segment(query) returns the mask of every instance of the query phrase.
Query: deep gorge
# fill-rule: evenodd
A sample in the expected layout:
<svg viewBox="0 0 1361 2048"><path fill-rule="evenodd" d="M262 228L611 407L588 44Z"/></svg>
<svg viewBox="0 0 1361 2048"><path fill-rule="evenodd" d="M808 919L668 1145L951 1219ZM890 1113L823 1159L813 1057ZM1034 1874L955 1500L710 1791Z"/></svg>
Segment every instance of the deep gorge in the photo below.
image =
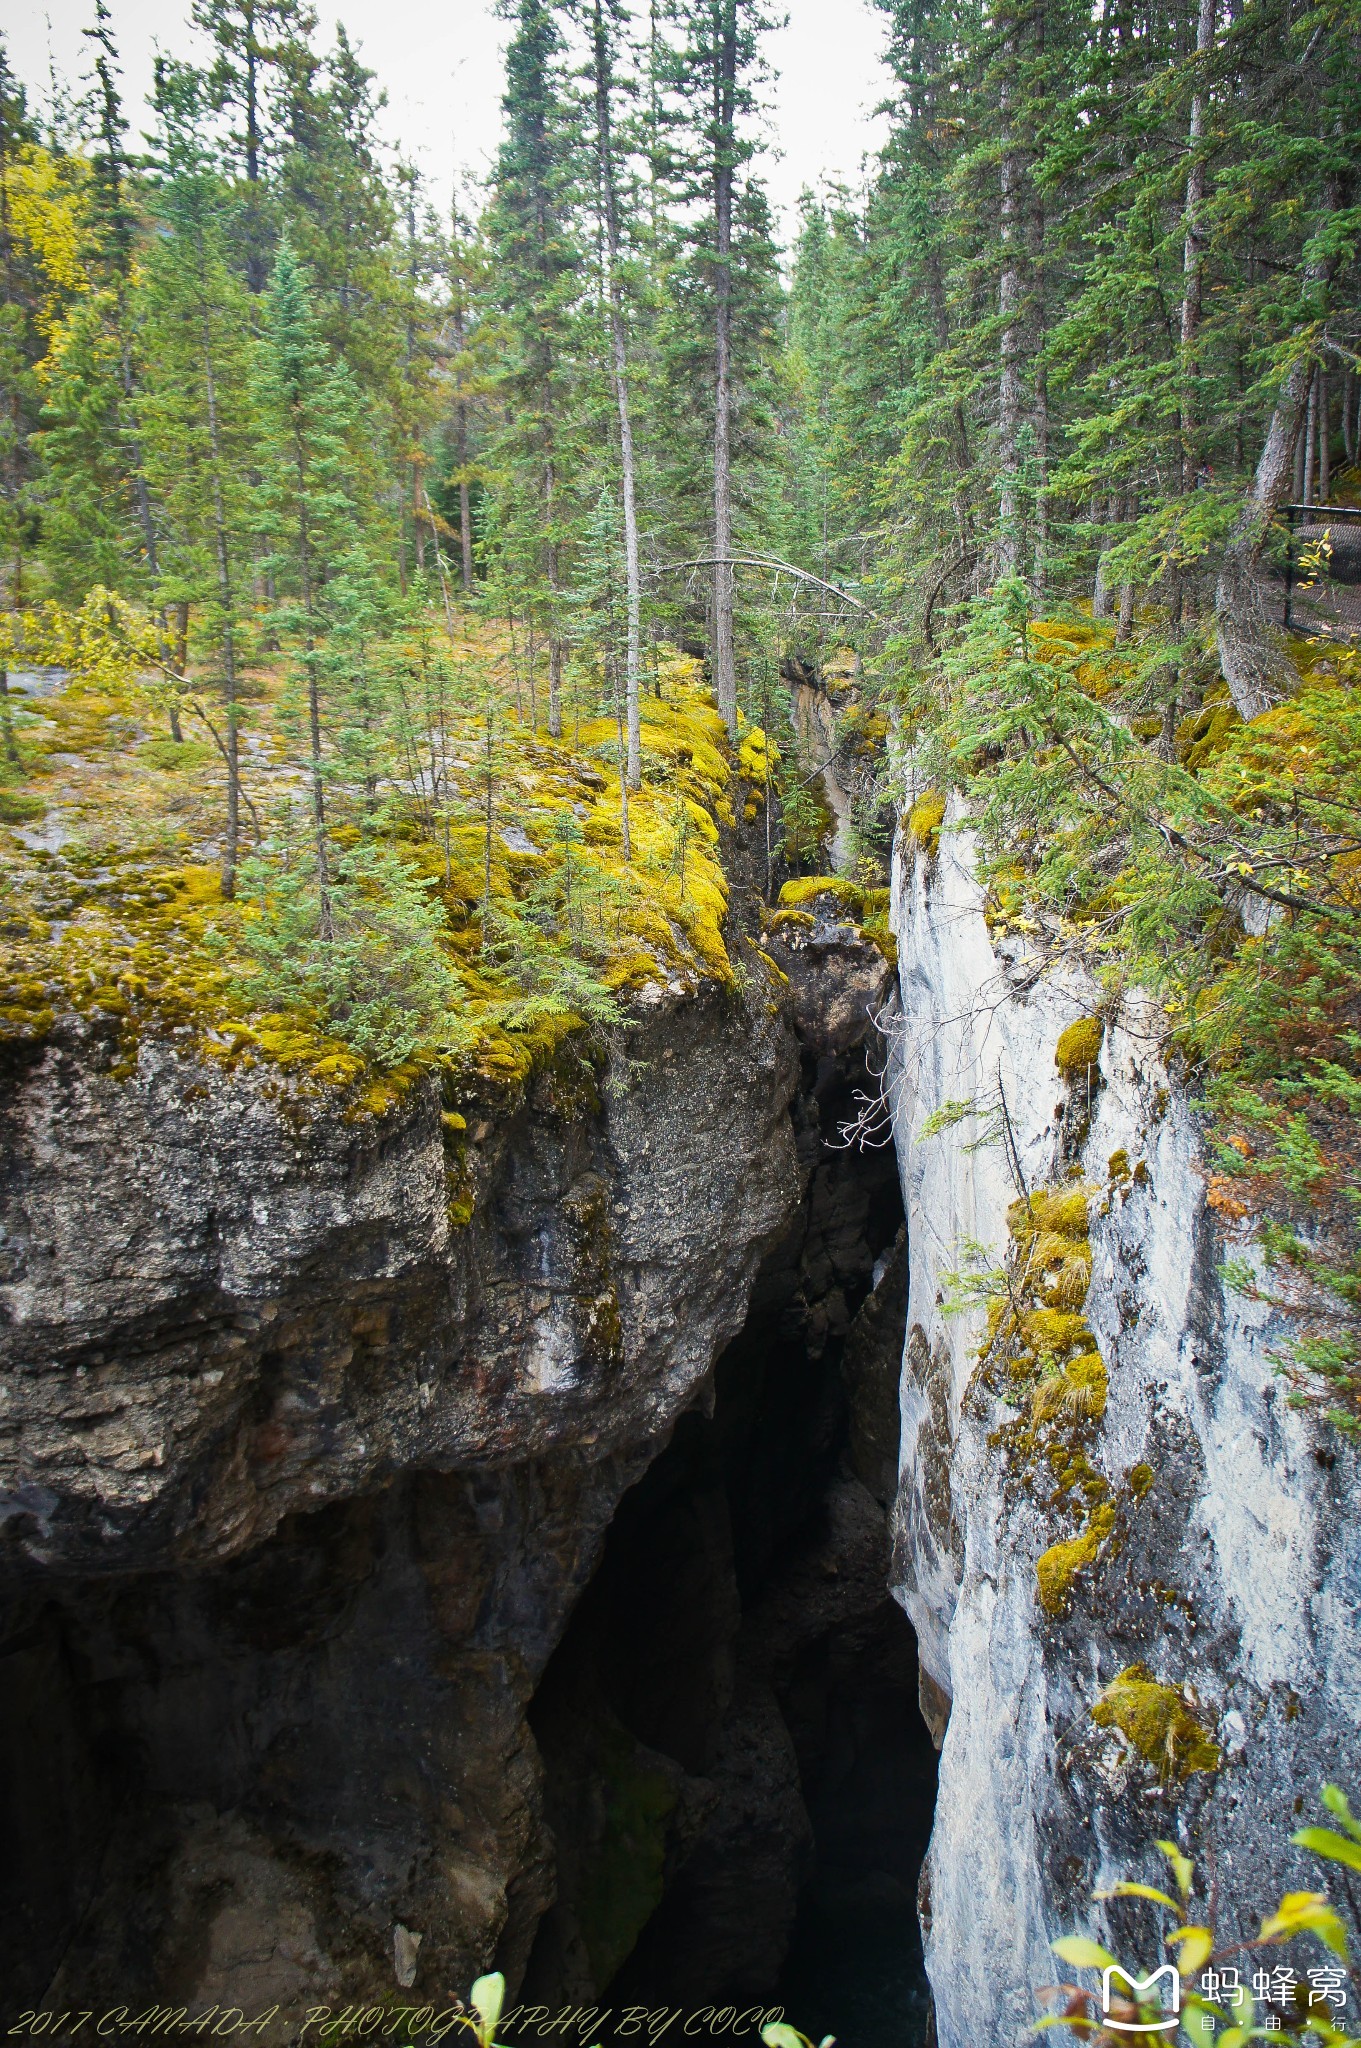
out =
<svg viewBox="0 0 1361 2048"><path fill-rule="evenodd" d="M850 1971L870 2038L919 2039L925 2004L914 1896L934 1801L935 1753L919 1711L913 1630L887 1591L907 1254L895 1153L837 1139L883 1053L868 1017L883 988L880 957L834 921L790 954L797 1024L700 1005L691 1071L671 1010L641 1076L563 1069L487 1147L487 1236L455 1290L477 1356L496 1297L550 1326L548 1371L522 1337L509 1362L564 1402L566 1443L524 1463L494 1396L467 1469L434 1470L408 1448L351 1493L334 1472L374 1450L344 1410L352 1389L416 1378L415 1417L439 1416L451 1337L439 1263L414 1242L408 1191L423 1178L419 1109L362 1167L395 1201L392 1224L360 1224L358 1275L321 1250L299 1261L288 1302L250 1303L187 1279L184 1237L168 1245L168 1298L142 1300L109 1343L107 1294L71 1329L71 1271L61 1272L67 1386L39 1422L50 1462L75 1473L71 1494L28 1492L11 1505L6 1633L6 1970L19 1999L264 2006L372 1990L392 1977L398 1929L414 1933L422 1995L452 1998L492 1950L524 2003L676 2006L844 2007ZM599 1334L630 1302L615 1261L630 1150L639 1163L638 1221L655 1253L670 1185L681 1224L670 1244L705 1312L686 1339L695 1388L659 1441L619 1428L621 1343ZM756 1188L729 1188L749 1231L702 1268L692 1242L697 1196L719 1210L723 1156L688 1177L657 1155L668 1132L656 1099L711 1117L714 1046L726 1042L747 1100ZM49 1218L87 1232L68 1157L36 1147L23 1107L57 1083L120 1120L132 1106L92 1046L77 1043L19 1079L14 1201L48 1176ZM225 1369L204 1356L245 1364L235 1431L184 1432L202 1464L170 1506L139 1478L167 1456L127 1455L127 1420L152 1382L165 1401L215 1395ZM219 1274L223 1219L198 1213L192 1157L176 1192ZM187 1101L163 1069L138 1101L142 1115L183 1117ZM616 1440L591 1449L593 1374ZM311 1510L293 1504L319 1472L337 1497ZM106 1247L91 1290L126 1284ZM87 1481L115 1432L92 1521ZM763 1086L752 1094L751 1033L767 1047ZM732 1331L710 1371L703 1330Z"/></svg>
<svg viewBox="0 0 1361 2048"><path fill-rule="evenodd" d="M653 985L623 1049L569 1047L521 1091L450 1094L430 1078L378 1119L302 1118L247 1065L199 1069L150 1044L129 1075L97 1032L73 1021L9 1074L3 1188L11 1483L5 1525L5 1969L14 1999L43 2007L268 2011L446 2006L492 1965L530 2007L715 2011L714 2030L773 2006L853 2047L1009 2043L1030 2024L1056 1938L1114 1874L1150 1867L1152 1830L1199 1853L1246 1899L1303 1878L1277 1819L1347 1772L1356 1697L1354 1475L1277 1394L1267 1317L1223 1286L1194 1113L1151 1051L1137 997L1101 1020L1099 1067L1075 1098L1054 1047L1095 1005L1089 981L1039 972L1023 941L992 932L966 847L900 844L894 866L898 977L834 895L763 931L734 987ZM1039 1205L1065 1203L1109 1398L1029 1466L1024 1407L980 1374L985 1318L951 1308L957 1247L981 1239L1005 1257L1020 1172ZM846 1147L840 1133L882 1078L883 1146ZM1014 1152L1004 1152L963 1096L1004 1085ZM1118 1706L1134 1674L1174 1731L1152 1741ZM1072 1558L1061 1598L1047 1597L1036 1560ZM1120 1905L1107 1908L1113 1940L1140 1938Z"/></svg>

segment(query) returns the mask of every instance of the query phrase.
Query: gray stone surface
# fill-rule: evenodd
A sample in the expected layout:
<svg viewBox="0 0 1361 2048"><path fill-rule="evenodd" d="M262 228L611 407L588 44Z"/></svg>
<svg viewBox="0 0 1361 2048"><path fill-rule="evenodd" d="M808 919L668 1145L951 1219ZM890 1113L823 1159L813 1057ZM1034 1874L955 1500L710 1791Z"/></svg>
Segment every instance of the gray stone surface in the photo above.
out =
<svg viewBox="0 0 1361 2048"><path fill-rule="evenodd" d="M1218 1886L1221 1932L1247 1933L1287 1886L1309 1885L1319 1868L1288 1839L1325 1779L1356 1782L1361 1749L1361 1542L1355 1457L1309 1415L1288 1409L1272 1365L1273 1332L1263 1312L1223 1286L1216 1221L1206 1205L1200 1132L1185 1094L1161 1062L1158 1018L1135 997L1107 1022L1099 1086L1077 1123L1053 1058L1059 1030L1097 1007L1098 993L1082 974L990 940L967 836L945 832L937 862L900 855L894 880L903 1010L892 1093L911 1253L895 1554L895 1587L918 1632L927 1694L947 1714L938 1809L923 1891L940 2048L1013 2048L1036 2017L1035 1989L1057 1975L1050 1940L1084 1925L1146 1968L1161 1960L1155 1914L1138 1904L1089 1907L1090 1893L1124 1875L1166 1882L1154 1838L1177 1838ZM1095 1188L1092 1282L1085 1310L1110 1372L1109 1406L1090 1456L1116 1489L1139 1462L1154 1472L1146 1498L1122 1501L1119 1539L1076 1584L1069 1614L1052 1618L1036 1599L1035 1559L1073 1524L1059 1521L1043 1485L1018 1486L993 1435L1014 1413L975 1380L983 1314L946 1312L971 1256L1003 1257L1015 1186L995 1131L999 1083L1030 1188L1058 1179L1074 1154ZM1098 1690L1136 1660L1166 1683L1189 1686L1225 1757L1221 1771L1168 1779L1088 1717ZM925 1120L947 1103L973 1101L977 1112L928 1136ZM1140 1174L1108 1184L1108 1159L1121 1149Z"/></svg>
<svg viewBox="0 0 1361 2048"><path fill-rule="evenodd" d="M74 1028L9 1077L3 1100L0 1462L5 1536L1 1735L23 1765L9 1808L3 1921L10 1997L305 2003L394 1992L414 1965L413 1998L455 1996L494 1956L515 1977L554 1887L539 1762L524 1708L596 1559L608 1520L742 1320L758 1263L801 1199L789 1102L798 1071L786 1023L760 989L747 1001L710 989L651 1006L596 1067L569 1051L512 1108L461 1097L455 1111L428 1080L380 1120L317 1113L264 1076L192 1064L151 1043L121 1079L105 1047Z"/></svg>

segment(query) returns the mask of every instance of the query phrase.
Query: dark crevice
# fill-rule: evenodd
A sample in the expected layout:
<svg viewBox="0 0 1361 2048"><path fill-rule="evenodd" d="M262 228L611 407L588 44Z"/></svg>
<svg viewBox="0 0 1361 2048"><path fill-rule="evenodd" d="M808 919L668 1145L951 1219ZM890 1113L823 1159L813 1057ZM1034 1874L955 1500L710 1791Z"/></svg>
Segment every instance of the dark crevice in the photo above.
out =
<svg viewBox="0 0 1361 2048"><path fill-rule="evenodd" d="M915 1635L886 1589L905 1293L903 1213L892 1151L839 1151L827 1144L865 1076L860 1054L806 1060L797 1116L807 1192L797 1223L764 1262L744 1328L717 1364L710 1410L683 1415L668 1446L620 1505L598 1566L529 1712L546 1770L546 1799L557 1850L557 1899L542 1921L520 1995L527 2004L702 2009L782 2005L806 2032L834 2031L843 2048L903 2048L922 2040L927 2009L915 1891L935 1803L935 1751L918 1709Z"/></svg>

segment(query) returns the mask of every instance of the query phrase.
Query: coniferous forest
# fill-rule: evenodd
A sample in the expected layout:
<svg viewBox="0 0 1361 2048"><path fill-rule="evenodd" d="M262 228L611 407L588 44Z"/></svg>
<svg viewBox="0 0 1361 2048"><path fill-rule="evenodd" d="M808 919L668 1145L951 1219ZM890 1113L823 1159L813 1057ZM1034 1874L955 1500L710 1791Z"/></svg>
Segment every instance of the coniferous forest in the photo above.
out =
<svg viewBox="0 0 1361 2048"><path fill-rule="evenodd" d="M0 73L0 239L3 245L3 794L11 966L5 1030L30 1039L67 1004L284 1067L300 1085L389 1093L429 1056L522 1075L563 1030L619 1021L630 990L658 975L730 974L720 842L738 807L761 817L766 900L830 868L871 929L881 923L893 816L933 842L950 791L979 828L995 917L1155 994L1212 1099L1226 1151L1216 1196L1233 1216L1289 1192L1270 1229L1286 1291L1324 1292L1304 1352L1353 1412L1357 1088L1355 574L1353 528L1304 522L1288 568L1301 600L1283 631L1284 507L1357 501L1359 23L1349 0L1206 0L1169 10L1037 0L987 9L886 0L891 135L864 193L810 192L783 267L757 165L766 19L749 0L681 0L637 14L615 0L510 5L502 149L486 190L438 194L382 138L382 88L341 31L328 49L304 0L196 0L210 63L159 57L147 136L121 96L117 16L96 0L85 73L34 112L23 80ZM839 708L817 725L799 692L812 677L840 679ZM851 796L832 818L818 775L830 746Z"/></svg>
<svg viewBox="0 0 1361 2048"><path fill-rule="evenodd" d="M1338 1825L1290 1837L1354 1878L1361 1830L1333 1778L1356 1767L1354 1465L1361 1413L1361 0L883 0L888 138L858 187L807 191L785 247L762 178L774 23L753 0L506 0L502 143L487 180L437 190L394 138L381 80L305 0L197 0L143 107L125 91L116 0L92 0L78 76L26 81L0 52L0 1303L28 1460L3 1513L19 1559L11 1646L42 1663L21 1728L23 1827L58 1875L22 1892L16 1965L71 2007L125 1967L236 1998L213 1901L248 1896L240 1977L278 2003L481 1982L476 2033L491 2048L506 1971L555 1997L673 1997L675 1955L774 1997L817 1843L889 1859L837 1926L890 1929L896 2022L853 2016L849 2044L905 2040L926 2010L913 1901L932 1824L922 1923L943 2048L1022 2040L1052 1949L1089 1972L1112 1961L1087 1935L1051 1944L1094 1895L1177 1912L1181 1992L1306 1936L1332 2006L1282 2005L1271 2031L1333 2042L1349 1932L1282 1842L1319 1790ZM828 1756L877 1715L890 1733L843 1826ZM1096 1991L1062 1986L1077 2032L1095 2034Z"/></svg>

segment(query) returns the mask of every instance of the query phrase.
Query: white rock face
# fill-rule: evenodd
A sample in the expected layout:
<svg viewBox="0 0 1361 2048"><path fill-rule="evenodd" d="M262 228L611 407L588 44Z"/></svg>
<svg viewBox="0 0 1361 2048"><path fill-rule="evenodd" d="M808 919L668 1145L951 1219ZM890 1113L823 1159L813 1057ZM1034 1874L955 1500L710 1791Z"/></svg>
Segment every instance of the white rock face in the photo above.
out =
<svg viewBox="0 0 1361 2048"><path fill-rule="evenodd" d="M1045 970L1014 940L991 943L967 834L946 832L936 861L899 850L894 895L903 1012L892 1094L911 1250L894 1586L917 1631L925 1676L953 1702L942 1751L937 1820L923 1886L923 1917L941 2048L1019 2044L1037 2015L1036 1988L1073 1973L1051 1956L1051 1939L1087 1927L1146 1970L1164 1958L1152 1907L1092 1908L1091 1891L1120 1875L1160 1877L1154 1838L1175 1835L1218 1882L1221 1927L1249 1933L1287 1884L1316 1882L1317 1864L1288 1844L1297 1813L1316 1814L1318 1786L1331 1778L1361 1794L1361 1553L1355 1450L1285 1403L1262 1310L1225 1289L1218 1270L1224 1249L1207 1205L1194 1111L1159 1060L1157 1016L1136 1000L1108 1019L1087 1133L1053 1057L1061 1029L1099 1007L1099 991L1079 968ZM972 1381L987 1323L982 1309L949 1312L962 1270L1004 1257L1018 1169L1030 1189L1050 1184L1077 1163L1105 1195L1093 1203L1093 1277L1084 1310L1109 1370L1109 1402L1088 1454L1121 1503L1116 1539L1076 1582L1069 1614L1050 1617L1037 1601L1036 1557L1075 1528L1050 1502L1047 1478L1011 1479L993 1433L1018 1412ZM1136 1660L1163 1682L1194 1687L1201 1720L1225 1753L1222 1769L1168 1782L1087 1712L1100 1690ZM1136 1464L1153 1468L1152 1489L1136 1499L1125 1477ZM971 1111L926 1131L932 1114L967 1101ZM1108 1160L1122 1149L1135 1175L1109 1180ZM1015 1166L1001 1130L1010 1119Z"/></svg>

